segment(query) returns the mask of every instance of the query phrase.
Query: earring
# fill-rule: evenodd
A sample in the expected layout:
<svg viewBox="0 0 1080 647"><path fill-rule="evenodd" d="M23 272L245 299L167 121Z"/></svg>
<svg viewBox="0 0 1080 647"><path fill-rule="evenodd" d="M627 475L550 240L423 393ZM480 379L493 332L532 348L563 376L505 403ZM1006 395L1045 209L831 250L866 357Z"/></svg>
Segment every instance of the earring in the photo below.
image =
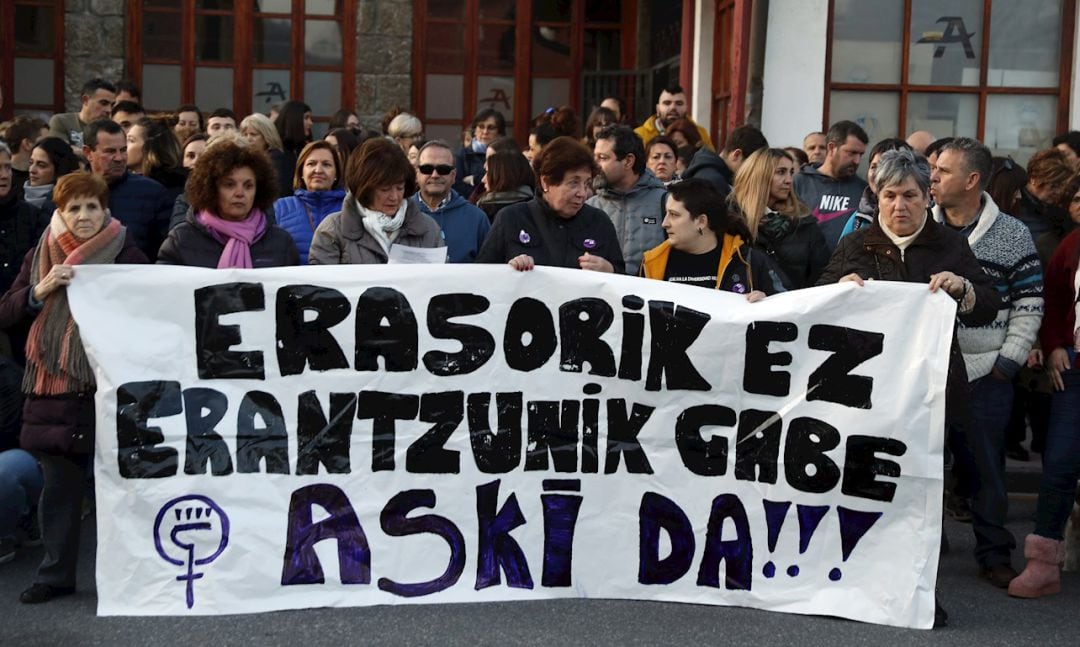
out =
<svg viewBox="0 0 1080 647"><path fill-rule="evenodd" d="M697 230L699 236L703 235L703 228L699 227Z"/></svg>

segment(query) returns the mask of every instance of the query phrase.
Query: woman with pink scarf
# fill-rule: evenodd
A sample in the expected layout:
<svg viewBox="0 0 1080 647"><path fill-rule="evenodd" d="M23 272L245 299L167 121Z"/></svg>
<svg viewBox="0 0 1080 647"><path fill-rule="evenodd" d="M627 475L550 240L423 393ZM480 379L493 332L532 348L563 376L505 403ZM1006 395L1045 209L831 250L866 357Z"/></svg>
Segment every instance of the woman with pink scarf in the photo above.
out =
<svg viewBox="0 0 1080 647"><path fill-rule="evenodd" d="M277 183L272 165L265 152L230 142L222 142L206 150L199 158L191 172L186 187L186 195L192 208L186 221L172 229L159 251L157 263L212 268L256 268L299 265L299 255L289 233L268 221L265 211L275 200Z"/></svg>

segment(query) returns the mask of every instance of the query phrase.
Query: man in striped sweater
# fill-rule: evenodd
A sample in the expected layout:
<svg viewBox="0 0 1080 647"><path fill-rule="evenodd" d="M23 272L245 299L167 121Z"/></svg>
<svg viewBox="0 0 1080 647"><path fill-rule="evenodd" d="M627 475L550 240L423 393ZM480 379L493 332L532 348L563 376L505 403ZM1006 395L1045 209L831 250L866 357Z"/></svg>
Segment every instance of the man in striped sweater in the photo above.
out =
<svg viewBox="0 0 1080 647"><path fill-rule="evenodd" d="M975 556L983 577L1002 589L1017 575L1011 564L1011 552L1017 543L1006 527L1007 497L1005 482L1005 430L1013 396L1011 380L1025 361L1036 340L1043 313L1042 276L1041 267L1030 232L1020 221L1000 211L985 189L991 178L991 152L981 143L971 138L958 138L944 146L932 171L933 218L964 235L987 275L992 278L1003 302L994 323L976 328L960 325L959 340L970 384L971 409L967 424L951 428L951 443L959 465L971 481L973 524L976 539Z"/></svg>

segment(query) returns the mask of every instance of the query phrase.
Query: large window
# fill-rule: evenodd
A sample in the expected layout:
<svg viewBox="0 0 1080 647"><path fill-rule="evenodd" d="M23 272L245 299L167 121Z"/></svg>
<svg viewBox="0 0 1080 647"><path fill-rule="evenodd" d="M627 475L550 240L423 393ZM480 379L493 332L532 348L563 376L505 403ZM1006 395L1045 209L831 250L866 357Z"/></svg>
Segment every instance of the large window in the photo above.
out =
<svg viewBox="0 0 1080 647"><path fill-rule="evenodd" d="M63 84L64 2L57 0L14 0L0 3L0 73L4 102L0 117L8 119L17 114L49 114L64 111Z"/></svg>
<svg viewBox="0 0 1080 647"><path fill-rule="evenodd" d="M414 107L424 121L426 135L460 142L462 126L467 124L478 109L492 107L503 113L516 136L523 141L530 118L547 108L568 105L580 111L582 70L615 70L632 65L636 44L632 35L636 2L630 0L423 0L415 0Z"/></svg>
<svg viewBox="0 0 1080 647"><path fill-rule="evenodd" d="M847 118L862 123L873 141L925 129L937 136L971 136L981 139L996 153L1025 162L1033 152L1047 146L1055 133L1067 127L1075 2L1069 0L831 0L826 124Z"/></svg>
<svg viewBox="0 0 1080 647"><path fill-rule="evenodd" d="M317 123L326 121L337 109L354 104L356 0L129 0L128 70L142 84L145 105L151 110L171 110L183 103L194 103L205 111L227 106L242 116L253 111L267 113L272 105L291 99L303 100L311 106Z"/></svg>

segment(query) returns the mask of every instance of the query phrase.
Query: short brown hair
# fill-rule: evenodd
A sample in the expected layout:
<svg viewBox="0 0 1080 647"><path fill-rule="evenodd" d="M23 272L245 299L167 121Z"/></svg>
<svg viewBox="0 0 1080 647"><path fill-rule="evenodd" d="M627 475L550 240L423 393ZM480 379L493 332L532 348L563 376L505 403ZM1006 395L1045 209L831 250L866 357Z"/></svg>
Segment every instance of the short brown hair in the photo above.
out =
<svg viewBox="0 0 1080 647"><path fill-rule="evenodd" d="M341 186L343 180L342 167L339 155L336 147L324 140L317 140L309 143L304 147L299 156L296 165L293 181L293 189L307 189L303 179L303 168L307 158L316 150L328 150L331 154L335 170L335 179L332 187Z"/></svg>
<svg viewBox="0 0 1080 647"><path fill-rule="evenodd" d="M345 183L348 189L359 204L366 207L370 205L377 188L404 183L405 195L409 196L415 193L417 189L414 167L410 163L406 155L396 143L383 137L376 137L368 140L351 155L347 165Z"/></svg>
<svg viewBox="0 0 1080 647"><path fill-rule="evenodd" d="M1027 172L1030 179L1039 183L1064 190L1066 185L1072 177L1074 173L1063 152L1055 148L1037 151L1030 159L1027 166Z"/></svg>
<svg viewBox="0 0 1080 647"><path fill-rule="evenodd" d="M108 186L103 178L92 173L79 171L65 175L57 179L53 192L52 200L59 210L63 210L71 200L80 197L93 197L97 198L101 207L105 209L108 205Z"/></svg>
<svg viewBox="0 0 1080 647"><path fill-rule="evenodd" d="M591 175L596 175L598 171L591 153L587 147L574 138L563 136L555 139L548 144L534 160L534 168L538 178L543 178L556 185L561 184L566 174L572 171L584 168L588 170Z"/></svg>
<svg viewBox="0 0 1080 647"><path fill-rule="evenodd" d="M256 185L254 207L265 211L272 205L277 193L277 184L275 172L265 151L242 147L230 141L220 141L215 146L209 147L198 159L187 181L185 191L190 205L196 211L205 210L215 214L218 208L218 181L239 168L250 168L255 175Z"/></svg>

